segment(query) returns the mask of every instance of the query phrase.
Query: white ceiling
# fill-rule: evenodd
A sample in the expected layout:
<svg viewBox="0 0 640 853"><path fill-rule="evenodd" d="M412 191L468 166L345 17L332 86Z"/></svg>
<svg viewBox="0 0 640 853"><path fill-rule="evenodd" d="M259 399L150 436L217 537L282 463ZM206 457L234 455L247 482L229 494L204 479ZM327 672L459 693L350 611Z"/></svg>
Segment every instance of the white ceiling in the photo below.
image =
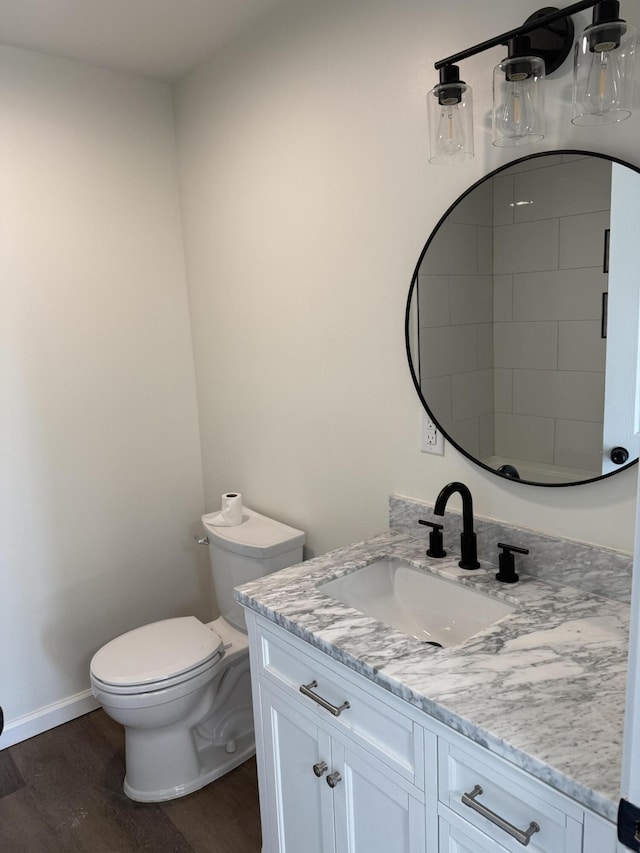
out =
<svg viewBox="0 0 640 853"><path fill-rule="evenodd" d="M0 43L29 49L173 82L210 56L222 46L284 0L0 0Z"/></svg>

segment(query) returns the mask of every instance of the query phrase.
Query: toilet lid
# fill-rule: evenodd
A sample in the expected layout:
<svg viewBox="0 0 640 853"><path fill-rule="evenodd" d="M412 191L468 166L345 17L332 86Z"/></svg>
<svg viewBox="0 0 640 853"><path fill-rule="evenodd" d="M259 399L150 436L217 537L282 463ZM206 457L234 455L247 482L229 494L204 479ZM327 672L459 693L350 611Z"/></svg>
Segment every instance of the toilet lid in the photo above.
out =
<svg viewBox="0 0 640 853"><path fill-rule="evenodd" d="M96 653L91 663L91 671L95 677L106 684L119 685L148 684L177 676L202 664L222 651L223 641L214 631L192 616L168 619L149 624L128 632L109 642Z"/></svg>

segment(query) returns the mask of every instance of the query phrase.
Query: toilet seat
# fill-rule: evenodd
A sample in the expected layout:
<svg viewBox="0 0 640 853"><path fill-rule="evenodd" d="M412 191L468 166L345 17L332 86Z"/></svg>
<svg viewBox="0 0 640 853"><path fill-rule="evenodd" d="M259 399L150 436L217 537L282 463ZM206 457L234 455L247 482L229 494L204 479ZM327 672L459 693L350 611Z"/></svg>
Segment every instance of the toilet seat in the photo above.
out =
<svg viewBox="0 0 640 853"><path fill-rule="evenodd" d="M206 626L193 616L163 620L140 627L121 635L105 645L93 657L90 668L92 678L107 692L120 694L143 693L164 689L191 679L213 668L224 655L224 644L222 639L210 626Z"/></svg>

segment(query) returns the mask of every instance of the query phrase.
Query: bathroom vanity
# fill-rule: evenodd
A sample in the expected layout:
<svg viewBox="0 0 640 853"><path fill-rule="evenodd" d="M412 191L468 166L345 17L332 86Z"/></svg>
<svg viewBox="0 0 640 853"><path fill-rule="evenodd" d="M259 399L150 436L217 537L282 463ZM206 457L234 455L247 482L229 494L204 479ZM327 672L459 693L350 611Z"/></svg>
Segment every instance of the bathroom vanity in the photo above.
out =
<svg viewBox="0 0 640 853"><path fill-rule="evenodd" d="M628 606L620 592L615 598L523 573L520 582L508 588L495 580L495 566L470 572L459 569L454 555L436 561L425 556L425 540L397 528L366 542L344 548L241 587L235 594L245 607L250 638L264 853L366 851L370 853L468 853L528 850L551 853L615 853L615 822L619 789L625 694ZM428 645L331 597L319 587L388 557L511 605L514 610L462 642L441 649Z"/></svg>

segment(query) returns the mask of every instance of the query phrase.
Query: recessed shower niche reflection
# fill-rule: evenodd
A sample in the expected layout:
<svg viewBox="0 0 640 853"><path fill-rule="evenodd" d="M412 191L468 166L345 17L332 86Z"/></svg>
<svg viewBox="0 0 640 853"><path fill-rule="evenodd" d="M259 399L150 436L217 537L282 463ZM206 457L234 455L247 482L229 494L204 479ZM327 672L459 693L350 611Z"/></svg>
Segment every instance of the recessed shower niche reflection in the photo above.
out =
<svg viewBox="0 0 640 853"><path fill-rule="evenodd" d="M555 152L523 159L486 177L458 200L443 217L424 248L410 289L406 330L411 372L424 404L447 437L466 455L494 472L508 464L528 483L558 485L586 482L622 469L611 457L613 447L627 448L629 465L637 458L635 399L638 329L638 276L640 272L640 236L637 208L640 197L640 176L634 167L584 152Z"/></svg>

